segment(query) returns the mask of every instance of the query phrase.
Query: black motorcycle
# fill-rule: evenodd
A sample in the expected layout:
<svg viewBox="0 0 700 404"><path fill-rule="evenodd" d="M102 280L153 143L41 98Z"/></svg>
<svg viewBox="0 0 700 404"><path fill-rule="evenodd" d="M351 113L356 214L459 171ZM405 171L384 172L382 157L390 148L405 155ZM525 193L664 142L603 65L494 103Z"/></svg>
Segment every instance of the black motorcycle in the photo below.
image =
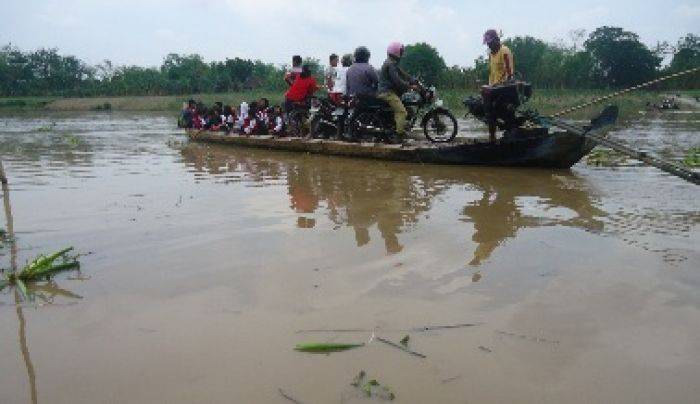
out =
<svg viewBox="0 0 700 404"><path fill-rule="evenodd" d="M437 97L437 93L434 87L426 88L420 85L418 90L407 92L400 98L408 113L406 130L409 134L419 119L425 137L432 142L439 143L450 142L456 137L458 130L457 120L451 112L443 106L443 101ZM346 125L345 135L354 140L392 143L393 138L396 131L393 111L387 103L380 99L373 97L356 98L351 104Z"/></svg>
<svg viewBox="0 0 700 404"><path fill-rule="evenodd" d="M342 140L346 122L348 118L348 108L349 98L345 96L339 105L328 99L316 98L312 100L309 117L310 134L314 138Z"/></svg>
<svg viewBox="0 0 700 404"><path fill-rule="evenodd" d="M306 135L308 131L307 125L309 118L311 109L311 105L315 102L316 98L311 96L310 98L302 102L293 103L286 113L285 124L287 135L291 137L302 137Z"/></svg>

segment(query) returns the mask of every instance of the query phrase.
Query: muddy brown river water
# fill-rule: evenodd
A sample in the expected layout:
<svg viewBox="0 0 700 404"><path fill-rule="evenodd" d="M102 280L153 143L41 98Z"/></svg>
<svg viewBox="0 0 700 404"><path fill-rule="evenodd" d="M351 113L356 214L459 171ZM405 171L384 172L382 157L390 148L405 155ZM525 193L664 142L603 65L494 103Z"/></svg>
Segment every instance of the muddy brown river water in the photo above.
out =
<svg viewBox="0 0 700 404"><path fill-rule="evenodd" d="M638 164L595 168L583 162L566 171L414 165L190 144L168 116L154 114L96 113L0 116L0 154L10 182L9 197L20 266L34 256L72 245L84 255L80 272L68 272L30 288L37 300L17 305L14 288L0 291L0 403L293 403L356 403L382 401L349 384L361 370L395 393L397 403L692 403L700 396L700 188ZM645 118L612 135L645 149L676 159L700 138L700 113ZM366 343L363 348L328 354L295 352L295 344L309 342ZM409 348L428 357L416 357L379 341L377 337L396 342L409 334ZM12 266L8 243L0 251L1 267Z"/></svg>

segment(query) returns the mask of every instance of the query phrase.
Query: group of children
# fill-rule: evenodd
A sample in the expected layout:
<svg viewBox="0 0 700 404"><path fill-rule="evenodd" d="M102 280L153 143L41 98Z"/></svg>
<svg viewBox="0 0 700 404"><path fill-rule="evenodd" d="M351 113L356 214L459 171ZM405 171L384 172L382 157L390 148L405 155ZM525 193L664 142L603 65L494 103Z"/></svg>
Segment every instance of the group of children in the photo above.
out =
<svg viewBox="0 0 700 404"><path fill-rule="evenodd" d="M242 102L238 108L218 102L211 107L207 107L201 102L190 100L183 106L178 126L189 129L217 131L222 131L228 133L238 133L244 135L264 135L271 134L279 136L284 135L284 120L282 108L278 105L271 107L267 98L263 98L250 103Z"/></svg>
<svg viewBox="0 0 700 404"><path fill-rule="evenodd" d="M198 130L223 131L228 134L233 133L244 135L268 135L283 136L285 132L286 120L285 112L305 103L319 88L313 76L309 65L303 65L301 56L295 55L292 59L292 68L285 73L284 80L289 87L284 99L284 108L278 105L270 107L268 98L264 98L248 103L243 101L238 108L218 102L207 108L203 103L190 99L183 107L178 123L180 127ZM346 71L353 61L352 55L344 55L339 67L339 58L335 53L329 57L330 65L325 74L325 82L329 97L336 104L340 103L342 95L346 93Z"/></svg>

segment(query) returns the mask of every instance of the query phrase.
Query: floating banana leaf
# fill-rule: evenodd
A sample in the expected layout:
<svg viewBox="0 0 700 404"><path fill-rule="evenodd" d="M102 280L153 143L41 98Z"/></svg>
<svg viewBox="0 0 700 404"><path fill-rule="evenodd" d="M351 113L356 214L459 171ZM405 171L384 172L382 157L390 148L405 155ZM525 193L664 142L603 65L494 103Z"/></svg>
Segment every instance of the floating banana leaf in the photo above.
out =
<svg viewBox="0 0 700 404"><path fill-rule="evenodd" d="M23 277L27 280L37 280L43 277L49 276L57 272L74 268L79 267L79 263L77 261L60 264L39 269L33 272L30 275Z"/></svg>
<svg viewBox="0 0 700 404"><path fill-rule="evenodd" d="M21 271L31 273L44 268L51 266L55 260L64 255L73 249L73 247L69 247L48 256L41 255L39 256Z"/></svg>
<svg viewBox="0 0 700 404"><path fill-rule="evenodd" d="M78 265L78 262L74 260L71 262L66 262L56 265L52 265L58 258L63 257L70 251L73 250L73 247L69 247L48 256L41 255L21 270L17 277L26 280L35 280L59 271L72 268Z"/></svg>
<svg viewBox="0 0 700 404"><path fill-rule="evenodd" d="M298 351L304 352L315 353L322 353L337 352L364 346L364 343L359 344L337 343L307 343L303 344L297 344L294 349Z"/></svg>

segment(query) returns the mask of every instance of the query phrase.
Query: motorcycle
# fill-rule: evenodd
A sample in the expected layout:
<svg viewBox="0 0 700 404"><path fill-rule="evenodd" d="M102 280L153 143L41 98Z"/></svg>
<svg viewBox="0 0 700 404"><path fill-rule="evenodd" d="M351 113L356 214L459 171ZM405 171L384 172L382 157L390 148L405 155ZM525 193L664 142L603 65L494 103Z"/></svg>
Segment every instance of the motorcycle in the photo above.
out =
<svg viewBox="0 0 700 404"><path fill-rule="evenodd" d="M305 137L309 132L308 123L312 112L313 104L319 100L313 96L305 100L305 101L293 103L290 109L285 113L285 126L287 135L291 137Z"/></svg>
<svg viewBox="0 0 700 404"><path fill-rule="evenodd" d="M342 136L348 116L348 107L349 97L343 97L341 103L337 105L329 99L314 98L311 103L309 122L310 133L313 138L328 139L342 139Z"/></svg>
<svg viewBox="0 0 700 404"><path fill-rule="evenodd" d="M418 89L407 92L400 98L408 113L406 129L409 134L419 120L425 137L430 141L436 143L450 142L456 137L458 130L457 120L451 112L443 106L443 101L437 97L437 93L435 87L426 88L420 84ZM393 112L387 103L380 99L372 97L356 98L351 104L346 126L345 135L354 140L365 140L391 143L396 132Z"/></svg>

